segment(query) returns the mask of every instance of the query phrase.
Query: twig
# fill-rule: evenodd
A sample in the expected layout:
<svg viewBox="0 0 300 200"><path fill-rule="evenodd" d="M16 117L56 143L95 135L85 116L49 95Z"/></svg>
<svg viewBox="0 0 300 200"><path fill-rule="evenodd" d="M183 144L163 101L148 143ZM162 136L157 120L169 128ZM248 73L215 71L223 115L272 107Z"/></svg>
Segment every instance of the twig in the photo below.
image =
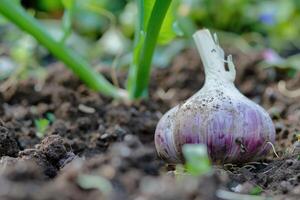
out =
<svg viewBox="0 0 300 200"><path fill-rule="evenodd" d="M273 144L269 141L268 140L267 144L270 144L274 153L277 158L280 158L276 152L276 150Z"/></svg>
<svg viewBox="0 0 300 200"><path fill-rule="evenodd" d="M286 87L286 82L282 80L278 82L278 88L279 92L280 92L285 96L292 98L295 98L300 97L300 89L292 90L288 90Z"/></svg>

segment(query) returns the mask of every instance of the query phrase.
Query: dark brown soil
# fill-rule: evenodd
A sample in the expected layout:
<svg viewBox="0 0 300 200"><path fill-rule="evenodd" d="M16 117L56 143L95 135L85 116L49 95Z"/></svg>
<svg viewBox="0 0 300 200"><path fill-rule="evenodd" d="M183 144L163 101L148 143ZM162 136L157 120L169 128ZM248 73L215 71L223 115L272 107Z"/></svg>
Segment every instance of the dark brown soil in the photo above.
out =
<svg viewBox="0 0 300 200"><path fill-rule="evenodd" d="M300 73L294 79L288 79L284 72L272 68L264 70L258 67L257 63L261 58L257 55L245 55L231 50L234 55L238 72L236 84L244 94L267 109L274 121L277 134L277 141L275 147L280 158L270 155L268 159L261 162L246 164L242 166L227 165L215 168L211 174L198 178L182 175L177 176L157 157L153 141L156 124L165 111L189 97L203 85L204 76L199 57L194 50L186 50L175 58L170 68L153 70L149 99L129 105L109 99L89 90L59 64L51 65L49 76L44 83L34 80L20 81L0 93L0 196L1 200L29 199L38 200L70 200L119 199L233 199L226 191L253 194L255 189L262 188L257 194L272 196L276 199L300 199L300 162L296 151L292 152L297 133L300 131L300 98L291 98L283 95L285 91L280 91L277 86L278 80L285 80L289 89L295 89L300 86ZM49 113L54 114L55 120L48 126L44 138L37 137L37 131L34 123L36 119L48 117ZM124 79L124 75L120 73L120 83Z"/></svg>

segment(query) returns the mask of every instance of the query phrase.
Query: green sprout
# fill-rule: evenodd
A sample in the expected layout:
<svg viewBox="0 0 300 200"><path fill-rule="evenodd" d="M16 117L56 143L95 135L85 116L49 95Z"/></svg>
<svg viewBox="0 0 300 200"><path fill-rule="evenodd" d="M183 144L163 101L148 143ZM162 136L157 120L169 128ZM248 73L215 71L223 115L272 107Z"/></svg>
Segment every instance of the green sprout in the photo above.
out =
<svg viewBox="0 0 300 200"><path fill-rule="evenodd" d="M185 144L183 147L183 153L185 160L185 170L190 174L194 176L199 176L207 173L212 170L210 159L209 159L206 146L201 144Z"/></svg>
<svg viewBox="0 0 300 200"><path fill-rule="evenodd" d="M150 75L151 65L153 55L156 44L159 38L161 27L163 26L163 22L172 1L173 0L166 0L162 1L158 0L155 1L151 0L137 0L139 13L139 21L138 25L136 29L135 38L135 47L133 55L133 58L129 75L128 83L127 85L131 98L139 98L146 95L146 91L148 84ZM168 26L162 30L172 30L172 16L171 9L167 17L164 25ZM167 41L174 36L174 32L168 32L165 35Z"/></svg>
<svg viewBox="0 0 300 200"><path fill-rule="evenodd" d="M44 137L47 129L50 123L51 122L47 119L45 118L41 118L39 119L35 119L34 122L37 132L36 133L37 137L42 138Z"/></svg>
<svg viewBox="0 0 300 200"><path fill-rule="evenodd" d="M50 51L54 56L60 60L70 69L88 86L96 91L100 92L104 95L117 99L130 100L138 99L147 96L147 90L150 77L152 58L157 42L162 43L166 43L176 36L172 27L178 27L174 25L174 10L177 0L137 0L139 17L139 22L136 30L133 56L128 76L127 89L125 90L115 86L102 75L94 70L86 60L66 46L65 42L72 32L71 27L72 17L74 10L75 0L61 0L65 10L62 23L63 35L60 41L54 40L40 23L23 9L19 1L9 0L0 0L0 13L17 26L32 36L42 45ZM171 6L171 2L175 3Z"/></svg>
<svg viewBox="0 0 300 200"><path fill-rule="evenodd" d="M252 195L260 195L263 191L263 190L260 186L256 186L252 188L251 187L249 194Z"/></svg>
<svg viewBox="0 0 300 200"><path fill-rule="evenodd" d="M37 132L36 133L37 137L42 138L45 136L46 132L47 128L48 130L49 125L55 121L55 115L53 113L49 112L47 112L46 115L46 117L44 118L35 119L34 122Z"/></svg>
<svg viewBox="0 0 300 200"><path fill-rule="evenodd" d="M108 195L112 192L113 188L110 182L106 179L100 176L90 175L82 174L77 177L77 182L80 187L84 189L97 189L103 193L104 195Z"/></svg>

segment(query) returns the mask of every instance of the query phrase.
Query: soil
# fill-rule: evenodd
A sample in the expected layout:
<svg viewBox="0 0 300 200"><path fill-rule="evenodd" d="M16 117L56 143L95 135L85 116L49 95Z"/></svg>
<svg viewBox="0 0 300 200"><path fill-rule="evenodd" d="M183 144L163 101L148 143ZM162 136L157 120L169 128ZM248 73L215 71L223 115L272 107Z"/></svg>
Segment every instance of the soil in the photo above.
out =
<svg viewBox="0 0 300 200"><path fill-rule="evenodd" d="M275 199L300 199L300 164L298 148L294 148L297 134L300 130L300 96L293 98L288 96L288 92L278 88L278 80L284 80L289 90L295 89L300 86L300 72L293 78L288 78L285 71L273 68L263 69L257 64L262 58L258 55L247 55L232 49L228 49L234 56L238 74L236 82L237 87L247 96L264 107L270 113L276 128L276 143L274 144L278 158L271 152L269 157L263 161L250 163L239 166L233 165L215 166L211 173L197 178L184 174L179 176L173 171L175 167L169 166L157 157L153 140L156 124L164 112L186 99L203 86L204 76L200 60L195 50L185 50L176 57L169 68L152 70L149 99L129 104L118 102L89 90L76 78L58 63L49 66L49 74L46 81L24 80L12 85L0 93L0 200L54 200L135 199L139 200L166 199L242 199L246 196L233 196L241 194L257 194ZM42 138L38 137L35 120L48 117L54 116ZM120 72L118 77L121 85L124 81L125 73ZM104 73L110 78L110 71L103 69Z"/></svg>

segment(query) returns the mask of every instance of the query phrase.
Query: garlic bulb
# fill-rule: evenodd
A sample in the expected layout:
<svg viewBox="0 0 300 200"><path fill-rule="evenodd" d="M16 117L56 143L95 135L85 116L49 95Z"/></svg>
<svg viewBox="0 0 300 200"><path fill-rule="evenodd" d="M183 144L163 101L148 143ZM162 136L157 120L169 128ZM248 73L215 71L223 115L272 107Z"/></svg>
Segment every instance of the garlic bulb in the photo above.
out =
<svg viewBox="0 0 300 200"><path fill-rule="evenodd" d="M155 134L155 143L157 151L160 157L171 163L178 163L183 161L182 148L184 144L206 144L209 155L213 162L222 163L234 163L245 162L259 159L266 155L271 147L269 142L274 143L275 137L275 130L271 119L268 114L264 109L247 98L238 91L233 83L236 75L235 68L230 54L224 61L224 52L218 44L216 35L212 36L208 30L204 29L199 31L194 34L194 39L203 63L205 74L205 83L203 88L183 103L175 107L166 113L160 120L157 126ZM228 69L225 68L225 62L228 66Z"/></svg>

